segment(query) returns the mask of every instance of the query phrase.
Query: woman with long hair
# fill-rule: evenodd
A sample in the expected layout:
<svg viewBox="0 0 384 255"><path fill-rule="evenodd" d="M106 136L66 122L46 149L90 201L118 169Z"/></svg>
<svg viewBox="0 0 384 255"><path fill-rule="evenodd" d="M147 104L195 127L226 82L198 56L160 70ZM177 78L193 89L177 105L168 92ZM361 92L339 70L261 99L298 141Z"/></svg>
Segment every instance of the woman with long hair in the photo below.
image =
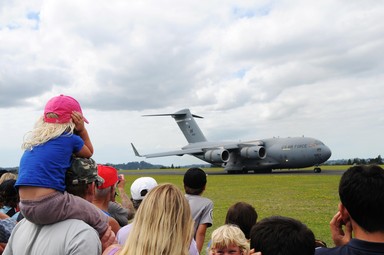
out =
<svg viewBox="0 0 384 255"><path fill-rule="evenodd" d="M152 189L146 196L137 211L134 219L132 229L123 247L119 252L117 247L108 249L102 254L137 255L147 255L151 254L168 255L188 255L193 233L193 222L191 217L191 213L189 205L185 197L179 188L172 184L162 184Z"/></svg>

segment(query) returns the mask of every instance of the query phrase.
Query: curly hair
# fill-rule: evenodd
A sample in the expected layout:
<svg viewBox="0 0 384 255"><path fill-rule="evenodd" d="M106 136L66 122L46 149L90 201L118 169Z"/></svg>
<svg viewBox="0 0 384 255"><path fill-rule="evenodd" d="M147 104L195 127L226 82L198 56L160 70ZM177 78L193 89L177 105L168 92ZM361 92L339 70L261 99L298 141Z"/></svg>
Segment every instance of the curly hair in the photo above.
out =
<svg viewBox="0 0 384 255"><path fill-rule="evenodd" d="M31 149L36 146L43 144L50 140L58 137L64 133L71 135L74 133L75 124L71 121L67 123L50 123L44 122L44 118L42 115L35 124L34 129L28 132L24 137L24 141L22 145L23 150ZM48 113L52 115L57 115L53 113Z"/></svg>
<svg viewBox="0 0 384 255"><path fill-rule="evenodd" d="M211 250L223 248L231 246L231 245L239 247L242 254L248 254L249 250L249 244L243 232L238 226L231 224L226 224L222 226L213 231L211 237Z"/></svg>

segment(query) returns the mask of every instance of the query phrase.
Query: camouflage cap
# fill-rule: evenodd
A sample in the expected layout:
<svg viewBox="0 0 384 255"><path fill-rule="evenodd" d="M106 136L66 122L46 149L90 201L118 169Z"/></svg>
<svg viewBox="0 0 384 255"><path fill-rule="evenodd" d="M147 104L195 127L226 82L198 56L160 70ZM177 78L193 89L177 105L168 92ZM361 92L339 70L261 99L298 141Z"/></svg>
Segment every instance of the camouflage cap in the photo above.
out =
<svg viewBox="0 0 384 255"><path fill-rule="evenodd" d="M97 185L102 185L100 184L104 183L104 179L98 175L98 170L96 162L91 158L85 158L73 157L72 160L71 166L67 172L66 173L66 185L77 185L83 183L89 183L96 182Z"/></svg>

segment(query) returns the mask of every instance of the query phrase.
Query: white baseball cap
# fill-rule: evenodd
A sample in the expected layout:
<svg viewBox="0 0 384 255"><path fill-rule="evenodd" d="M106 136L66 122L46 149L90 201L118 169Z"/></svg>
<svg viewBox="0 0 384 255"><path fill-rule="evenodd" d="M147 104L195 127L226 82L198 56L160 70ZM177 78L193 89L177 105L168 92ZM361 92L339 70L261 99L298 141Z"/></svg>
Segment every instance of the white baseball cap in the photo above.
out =
<svg viewBox="0 0 384 255"><path fill-rule="evenodd" d="M148 192L158 185L158 184L154 178L150 177L140 177L133 182L130 189L132 199L137 200L143 200L143 199Z"/></svg>

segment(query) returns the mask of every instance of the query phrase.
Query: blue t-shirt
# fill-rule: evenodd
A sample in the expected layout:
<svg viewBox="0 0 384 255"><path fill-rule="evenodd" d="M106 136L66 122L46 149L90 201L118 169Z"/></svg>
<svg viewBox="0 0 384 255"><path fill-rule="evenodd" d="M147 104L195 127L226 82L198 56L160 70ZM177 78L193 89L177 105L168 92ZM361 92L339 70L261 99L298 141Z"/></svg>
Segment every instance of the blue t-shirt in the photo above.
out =
<svg viewBox="0 0 384 255"><path fill-rule="evenodd" d="M41 145L33 147L32 150L26 149L20 161L18 177L15 186L32 186L50 188L64 192L65 188L65 174L68 168L70 167L72 154L80 151L84 145L84 142L79 135L66 135L64 134Z"/></svg>

